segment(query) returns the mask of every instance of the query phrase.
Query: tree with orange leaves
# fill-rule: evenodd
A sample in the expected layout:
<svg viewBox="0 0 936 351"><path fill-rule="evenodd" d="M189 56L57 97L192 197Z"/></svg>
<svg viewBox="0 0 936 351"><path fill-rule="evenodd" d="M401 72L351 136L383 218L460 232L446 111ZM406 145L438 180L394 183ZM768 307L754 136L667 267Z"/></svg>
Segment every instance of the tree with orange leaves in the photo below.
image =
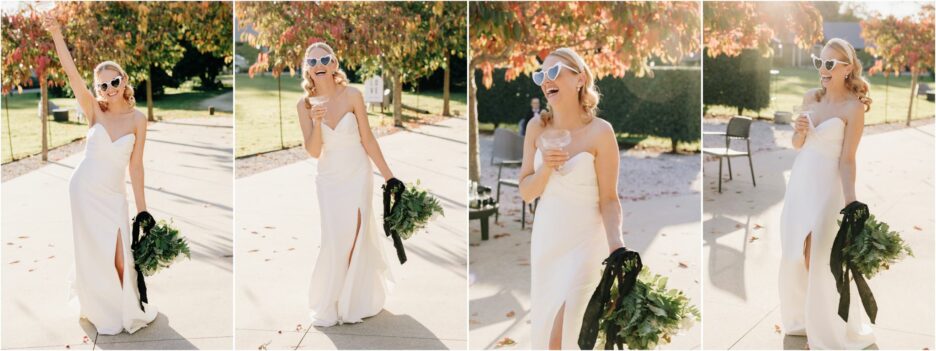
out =
<svg viewBox="0 0 936 351"><path fill-rule="evenodd" d="M869 53L880 57L868 71L869 75L882 72L886 75L890 73L899 74L904 68L909 69L911 76L910 103L908 107L906 126L910 125L914 101L917 91L919 74L923 71L934 67L934 8L933 4L923 5L923 10L915 16L899 18L892 15L884 17L879 14L875 14L870 18L861 22L862 37L870 44L866 49Z"/></svg>

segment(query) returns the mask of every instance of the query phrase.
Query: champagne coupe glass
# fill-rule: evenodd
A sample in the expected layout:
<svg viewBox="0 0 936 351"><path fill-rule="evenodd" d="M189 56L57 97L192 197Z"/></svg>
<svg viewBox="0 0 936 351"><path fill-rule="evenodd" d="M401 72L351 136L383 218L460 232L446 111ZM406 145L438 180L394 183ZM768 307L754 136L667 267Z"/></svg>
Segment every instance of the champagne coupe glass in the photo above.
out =
<svg viewBox="0 0 936 351"><path fill-rule="evenodd" d="M814 127L813 122L811 118L813 111L808 109L807 105L798 105L794 106L794 110L795 118L793 122L795 126L795 119L802 115L806 117L809 122L809 129L812 129Z"/></svg>
<svg viewBox="0 0 936 351"><path fill-rule="evenodd" d="M313 108L322 106L327 103L329 99L328 98L327 96L311 96L307 98L308 103L313 107ZM323 115L322 121L320 121L320 123L325 124L325 120Z"/></svg>
<svg viewBox="0 0 936 351"><path fill-rule="evenodd" d="M571 132L565 129L551 129L543 132L540 137L540 142L544 149L549 150L561 150L571 143ZM562 170L562 166L556 168L557 172Z"/></svg>

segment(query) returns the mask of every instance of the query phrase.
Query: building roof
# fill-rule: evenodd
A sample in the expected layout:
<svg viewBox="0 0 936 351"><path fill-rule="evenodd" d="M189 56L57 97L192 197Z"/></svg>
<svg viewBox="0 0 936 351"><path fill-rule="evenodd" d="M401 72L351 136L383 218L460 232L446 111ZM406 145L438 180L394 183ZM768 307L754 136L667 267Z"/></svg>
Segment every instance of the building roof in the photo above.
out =
<svg viewBox="0 0 936 351"><path fill-rule="evenodd" d="M861 35L861 28L859 22L824 22L823 25L824 42L825 42L832 38L840 38L849 42L855 49L860 50L865 48L866 46L864 39Z"/></svg>

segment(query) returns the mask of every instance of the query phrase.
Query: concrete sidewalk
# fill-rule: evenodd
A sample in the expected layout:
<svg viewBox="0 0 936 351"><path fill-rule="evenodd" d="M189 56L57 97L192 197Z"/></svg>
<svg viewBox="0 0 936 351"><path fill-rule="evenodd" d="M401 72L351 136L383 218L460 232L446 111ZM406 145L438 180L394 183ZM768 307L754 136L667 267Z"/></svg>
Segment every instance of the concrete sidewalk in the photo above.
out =
<svg viewBox="0 0 936 351"><path fill-rule="evenodd" d="M310 328L307 306L309 283L320 243L319 212L315 188L316 160L312 158L236 180L237 223L236 274L236 347L240 349L256 349L262 346L271 349L463 349L467 346L466 264L466 232L467 158L466 135L467 121L463 118L450 118L412 131L402 131L379 139L380 146L395 175L406 183L421 179L421 185L441 200L446 215L429 224L428 231L419 233L405 243L409 261L401 267L392 254L396 286L381 313L360 323L326 328ZM380 222L381 190L374 190L374 208ZM384 180L374 171L375 187ZM392 244L387 241L385 249L392 250Z"/></svg>
<svg viewBox="0 0 936 351"><path fill-rule="evenodd" d="M158 219L172 219L189 242L192 252L191 260L184 260L148 279L147 284L150 302L158 307L160 313L155 321L132 335L125 333L114 336L97 335L94 327L67 306L67 275L73 264L72 231L68 201L67 184L73 170L84 156L82 152L2 184L2 304L2 348L81 349L230 349L232 345L232 194L232 118L176 119L175 120L151 124L148 131L145 158L148 209ZM128 179L130 210L134 210Z"/></svg>
<svg viewBox="0 0 936 351"><path fill-rule="evenodd" d="M755 153L753 162L758 186L753 188L746 162L737 161L733 180L723 183L723 193L717 193L717 162L705 162L704 223L704 347L708 349L805 349L805 337L784 337L781 331L777 280L780 257L779 223L786 183L796 154L794 150L783 147L776 151ZM934 192L933 183L934 161L934 124L864 136L858 151L857 196L879 219L888 223L911 245L916 256L907 258L869 281L879 307L876 326L877 346L882 349L921 349L934 347Z"/></svg>
<svg viewBox="0 0 936 351"><path fill-rule="evenodd" d="M618 195L622 197L624 238L626 246L640 253L644 264L654 272L669 277L668 287L683 290L694 304L701 309L702 299L700 284L700 198L699 155L646 155L642 153L622 152ZM530 248L532 216L528 212L526 229L521 229L520 198L516 188L503 187L500 203L500 218L497 224L491 219L490 238L487 242L480 239L480 221L470 221L470 290L470 349L531 349L530 310ZM481 137L482 184L496 187L497 167L489 165L493 138ZM698 349L701 345L701 327L697 324L687 332L674 338L672 344L660 346L663 349ZM505 168L503 177L516 177L518 168ZM503 344L506 337L515 344ZM600 261L606 257L595 257Z"/></svg>

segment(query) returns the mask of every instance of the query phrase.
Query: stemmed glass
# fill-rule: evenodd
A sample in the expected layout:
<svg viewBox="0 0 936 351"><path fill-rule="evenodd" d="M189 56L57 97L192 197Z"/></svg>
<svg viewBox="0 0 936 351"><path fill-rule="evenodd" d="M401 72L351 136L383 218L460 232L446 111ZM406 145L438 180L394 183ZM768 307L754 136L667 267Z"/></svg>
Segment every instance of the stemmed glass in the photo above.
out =
<svg viewBox="0 0 936 351"><path fill-rule="evenodd" d="M314 108L317 107L322 106L327 103L329 99L328 98L327 96L311 96L307 98L308 103ZM321 122L319 123L326 125L325 121L323 117Z"/></svg>
<svg viewBox="0 0 936 351"><path fill-rule="evenodd" d="M313 107L317 107L323 105L329 101L329 100L327 96L310 96L309 98L308 96L308 101Z"/></svg>
<svg viewBox="0 0 936 351"><path fill-rule="evenodd" d="M793 121L793 125L795 126L796 120L800 115L804 115L809 122L809 129L813 129L814 125L810 115L814 112L810 109L808 109L806 105L798 105L794 107L794 111L795 117Z"/></svg>
<svg viewBox="0 0 936 351"><path fill-rule="evenodd" d="M540 141L543 148L547 150L561 150L571 143L571 133L565 129L550 129L542 133L540 137ZM563 166L560 166L555 169L561 172Z"/></svg>

